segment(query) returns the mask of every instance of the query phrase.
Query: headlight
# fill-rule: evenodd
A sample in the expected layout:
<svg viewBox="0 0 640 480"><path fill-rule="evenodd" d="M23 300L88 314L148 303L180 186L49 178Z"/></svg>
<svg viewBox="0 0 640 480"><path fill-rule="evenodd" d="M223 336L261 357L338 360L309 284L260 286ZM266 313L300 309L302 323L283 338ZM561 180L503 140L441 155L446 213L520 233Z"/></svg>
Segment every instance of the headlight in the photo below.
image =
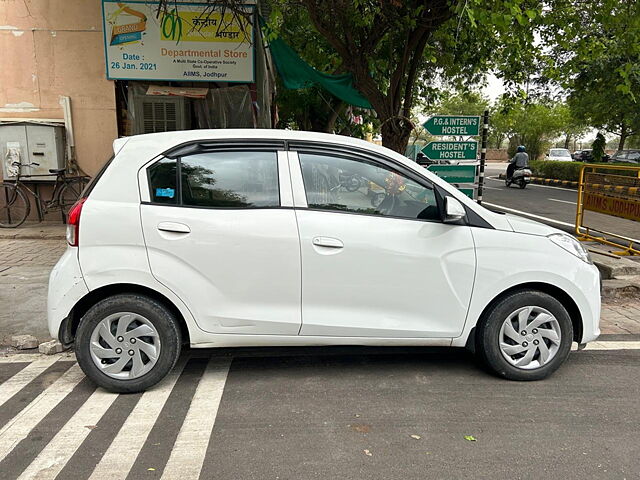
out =
<svg viewBox="0 0 640 480"><path fill-rule="evenodd" d="M551 241L565 250L579 258L585 262L591 264L593 263L587 249L575 238L567 234L559 233L555 233L547 236Z"/></svg>

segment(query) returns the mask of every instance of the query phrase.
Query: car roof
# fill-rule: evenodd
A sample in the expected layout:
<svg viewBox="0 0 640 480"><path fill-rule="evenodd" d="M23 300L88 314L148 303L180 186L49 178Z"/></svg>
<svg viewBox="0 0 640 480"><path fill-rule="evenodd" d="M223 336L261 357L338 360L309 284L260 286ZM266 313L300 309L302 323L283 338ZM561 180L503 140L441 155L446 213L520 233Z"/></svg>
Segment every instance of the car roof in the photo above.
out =
<svg viewBox="0 0 640 480"><path fill-rule="evenodd" d="M337 144L363 148L376 151L387 156L399 157L406 160L406 158L398 153L378 145L361 139L334 134L316 132L272 129L198 129L196 130L188 130L136 135L129 137L123 137L115 140L113 145L114 153L118 153L125 145L129 148L134 147L144 147L152 156L156 156L175 146L185 143L201 141L232 140L244 139L249 140L272 140L309 141L328 144Z"/></svg>

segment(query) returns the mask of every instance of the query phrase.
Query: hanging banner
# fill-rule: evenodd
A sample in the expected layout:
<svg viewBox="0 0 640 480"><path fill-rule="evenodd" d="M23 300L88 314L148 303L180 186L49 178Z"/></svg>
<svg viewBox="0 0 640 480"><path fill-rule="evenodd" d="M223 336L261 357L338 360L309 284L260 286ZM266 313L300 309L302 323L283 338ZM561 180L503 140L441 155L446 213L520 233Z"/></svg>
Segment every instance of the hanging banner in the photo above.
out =
<svg viewBox="0 0 640 480"><path fill-rule="evenodd" d="M158 2L102 0L103 24L107 78L127 80L204 81L254 83L254 56L253 7L247 6L244 11L249 15L235 15L228 10L223 12L210 3L191 3L169 2L169 11L158 14Z"/></svg>

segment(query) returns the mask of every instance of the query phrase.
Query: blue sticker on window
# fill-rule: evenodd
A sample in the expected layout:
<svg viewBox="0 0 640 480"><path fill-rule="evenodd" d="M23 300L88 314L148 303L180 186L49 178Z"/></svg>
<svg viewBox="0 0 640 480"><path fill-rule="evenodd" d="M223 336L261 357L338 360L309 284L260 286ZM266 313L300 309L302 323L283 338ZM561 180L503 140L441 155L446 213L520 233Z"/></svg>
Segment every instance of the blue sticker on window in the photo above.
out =
<svg viewBox="0 0 640 480"><path fill-rule="evenodd" d="M171 188L156 188L156 191L155 196L158 197L174 198L175 194L175 189Z"/></svg>

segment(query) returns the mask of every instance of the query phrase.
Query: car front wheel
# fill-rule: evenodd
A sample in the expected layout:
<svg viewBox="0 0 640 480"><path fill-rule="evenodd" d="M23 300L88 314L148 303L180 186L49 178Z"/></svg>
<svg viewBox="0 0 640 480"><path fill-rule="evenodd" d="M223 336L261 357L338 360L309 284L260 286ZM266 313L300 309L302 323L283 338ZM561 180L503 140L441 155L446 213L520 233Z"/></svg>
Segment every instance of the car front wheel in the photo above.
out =
<svg viewBox="0 0 640 480"><path fill-rule="evenodd" d="M142 391L156 384L169 373L174 366L180 353L181 343L180 329L174 316L164 305L148 297L135 294L121 294L104 299L89 309L80 322L77 332L75 346L77 360L84 373L98 385L112 392L129 393Z"/></svg>
<svg viewBox="0 0 640 480"><path fill-rule="evenodd" d="M543 292L532 290L525 290L510 294L494 304L484 316L478 327L476 338L476 350L481 358L490 369L499 376L513 380L537 380L545 378L558 369L568 356L573 338L573 328L569 314L558 300Z"/></svg>

